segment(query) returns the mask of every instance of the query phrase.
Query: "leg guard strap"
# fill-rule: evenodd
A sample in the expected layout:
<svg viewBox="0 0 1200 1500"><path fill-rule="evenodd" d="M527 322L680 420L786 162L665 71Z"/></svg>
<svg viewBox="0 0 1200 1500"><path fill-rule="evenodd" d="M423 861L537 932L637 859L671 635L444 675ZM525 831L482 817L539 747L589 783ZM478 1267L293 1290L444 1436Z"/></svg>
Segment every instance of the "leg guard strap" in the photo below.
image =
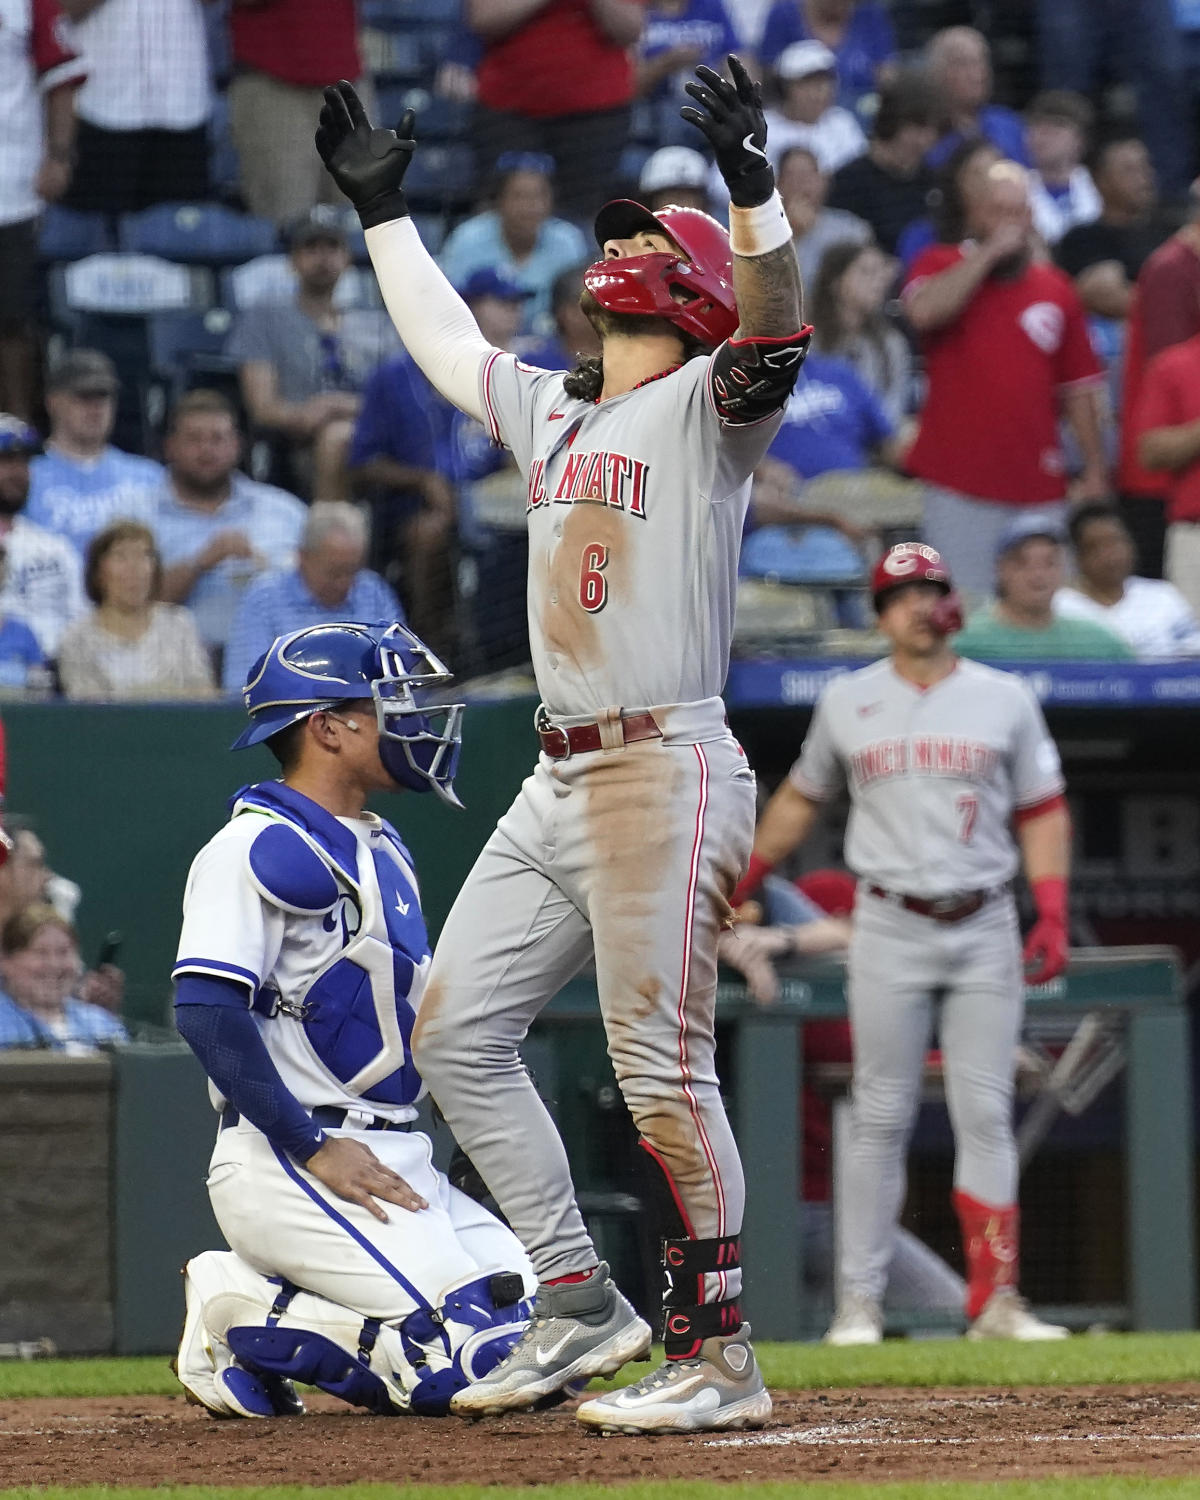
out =
<svg viewBox="0 0 1200 1500"><path fill-rule="evenodd" d="M742 1324L740 1300L732 1299L724 1302L665 1307L663 1322L663 1341L667 1359L680 1359L692 1357L698 1353L701 1342L706 1338L736 1333Z"/></svg>
<svg viewBox="0 0 1200 1500"><path fill-rule="evenodd" d="M664 1298L667 1304L685 1305L696 1299L687 1284L690 1277L730 1271L741 1266L741 1250L740 1235L709 1239L663 1239L662 1244L662 1261L668 1280L668 1288Z"/></svg>

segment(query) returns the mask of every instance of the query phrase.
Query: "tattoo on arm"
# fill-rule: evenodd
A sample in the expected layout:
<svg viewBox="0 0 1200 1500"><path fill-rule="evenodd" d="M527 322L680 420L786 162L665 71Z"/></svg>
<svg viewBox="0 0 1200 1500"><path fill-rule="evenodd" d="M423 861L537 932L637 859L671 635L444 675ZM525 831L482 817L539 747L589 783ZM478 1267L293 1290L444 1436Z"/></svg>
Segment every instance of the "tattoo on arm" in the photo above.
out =
<svg viewBox="0 0 1200 1500"><path fill-rule="evenodd" d="M802 296L799 266L793 246L788 244L762 255L749 257L735 255L733 259L733 281L740 322L738 336L784 337L797 332L802 323Z"/></svg>

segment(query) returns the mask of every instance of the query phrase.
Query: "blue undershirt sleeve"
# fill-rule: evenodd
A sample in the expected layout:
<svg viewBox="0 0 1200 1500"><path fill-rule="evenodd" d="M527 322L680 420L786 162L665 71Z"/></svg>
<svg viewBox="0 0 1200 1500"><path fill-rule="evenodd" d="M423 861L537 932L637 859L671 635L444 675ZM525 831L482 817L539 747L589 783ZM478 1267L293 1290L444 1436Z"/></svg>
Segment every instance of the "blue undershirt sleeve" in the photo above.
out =
<svg viewBox="0 0 1200 1500"><path fill-rule="evenodd" d="M247 990L237 981L186 973L176 982L175 1015L177 1028L229 1105L261 1131L272 1144L303 1164L324 1142L324 1133L286 1088L266 1048L252 1013L247 1008Z"/></svg>

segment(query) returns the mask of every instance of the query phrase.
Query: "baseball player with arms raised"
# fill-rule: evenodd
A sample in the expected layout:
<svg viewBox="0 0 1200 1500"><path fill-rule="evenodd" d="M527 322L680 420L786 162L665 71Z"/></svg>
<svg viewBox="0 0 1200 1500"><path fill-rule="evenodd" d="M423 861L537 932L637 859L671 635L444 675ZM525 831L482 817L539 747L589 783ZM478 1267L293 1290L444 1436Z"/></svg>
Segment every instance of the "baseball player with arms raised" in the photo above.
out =
<svg viewBox="0 0 1200 1500"><path fill-rule="evenodd" d="M880 628L892 645L889 658L835 679L822 691L800 757L761 816L748 873L733 896L735 905L750 897L767 872L807 837L823 804L850 790L845 859L859 881L846 974L854 1070L836 1316L825 1339L832 1344L876 1343L882 1338L881 1304L906 1184L905 1154L917 1108L936 995L947 1101L956 1144L954 1198L966 1255L968 1337L1043 1340L1066 1336L1066 1330L1037 1320L1018 1293L1017 1157L1012 1126L1014 1057L1022 1019L1025 982L1043 983L1063 972L1068 956L1067 909L1070 828L1059 758L1036 701L1020 678L955 656L947 636L961 627L961 610L940 555L928 546L906 542L890 550L874 570L873 591ZM1022 951L1011 884L1021 864L1039 913Z"/></svg>
<svg viewBox="0 0 1200 1500"><path fill-rule="evenodd" d="M548 1393L646 1354L652 1338L599 1261L576 1204L564 1148L518 1054L530 1022L592 957L615 1072L645 1145L673 1191L682 1231L664 1244L666 1364L625 1390L585 1402L577 1415L589 1428L635 1432L761 1426L772 1409L739 1310L743 1175L714 1072L716 940L753 837L754 776L727 725L720 695L727 669L740 539L752 472L777 431L808 342L792 240L764 151L766 132L757 88L733 56L728 77L700 68L683 115L707 135L732 196L731 234L699 210L611 202L599 211L595 232L603 257L585 272L583 307L601 337L602 355L569 373L536 371L489 345L420 242L400 187L413 147L411 116L396 133L372 128L348 84L327 91L316 143L331 173L358 208L386 304L409 352L440 391L510 449L527 480L529 632L539 692L540 761L480 855L446 922L412 1046L444 1115L529 1252L540 1281L530 1332L489 1375L455 1396L451 1409L470 1416L526 1408Z"/></svg>
<svg viewBox="0 0 1200 1500"><path fill-rule="evenodd" d="M175 981L176 1024L206 1069L222 1116L207 1183L215 1216L232 1250L199 1254L185 1268L186 1316L176 1370L189 1395L218 1416L262 1417L303 1413L291 1382L298 1379L376 1412L445 1413L451 1394L490 1369L524 1331L535 1281L516 1236L433 1169L431 1143L412 1127L421 1086L409 1040L431 961L411 858L393 827L364 806L379 791L432 791L452 804L461 704L432 709L423 700L450 675L419 639L401 625L328 624L303 629L278 639L251 670L244 695L251 721L234 748L265 742L281 764L282 778L245 787L234 797L230 821L199 852L188 876Z"/></svg>

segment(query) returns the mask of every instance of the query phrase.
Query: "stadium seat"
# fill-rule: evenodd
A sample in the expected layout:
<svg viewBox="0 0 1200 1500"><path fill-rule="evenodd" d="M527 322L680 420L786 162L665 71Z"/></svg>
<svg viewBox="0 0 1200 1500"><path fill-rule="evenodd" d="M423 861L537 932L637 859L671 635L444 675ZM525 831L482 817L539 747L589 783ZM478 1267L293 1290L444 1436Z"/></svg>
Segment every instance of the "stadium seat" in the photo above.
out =
<svg viewBox="0 0 1200 1500"><path fill-rule="evenodd" d="M413 30L389 32L375 32L370 47L373 70L380 81L418 83L425 77L429 68L429 51L420 32Z"/></svg>
<svg viewBox="0 0 1200 1500"><path fill-rule="evenodd" d="M76 261L90 255L113 250L115 246L110 222L107 215L70 209L58 204L47 204L39 228L39 252L43 261L50 262Z"/></svg>
<svg viewBox="0 0 1200 1500"><path fill-rule="evenodd" d="M216 387L240 405L236 363L223 351L234 319L226 308L216 307L205 312L171 311L152 314L146 322L147 344L151 377L143 390L143 408L148 425L156 432L161 430L166 411L184 392L197 386Z"/></svg>
<svg viewBox="0 0 1200 1500"><path fill-rule="evenodd" d="M466 145L433 145L414 153L404 184L406 196L411 204L425 210L443 211L451 207L462 207L470 204L474 194L475 178L474 148Z"/></svg>
<svg viewBox="0 0 1200 1500"><path fill-rule="evenodd" d="M448 232L447 220L438 214L416 213L412 217L422 242L432 255L439 252Z"/></svg>
<svg viewBox="0 0 1200 1500"><path fill-rule="evenodd" d="M212 112L208 123L210 179L214 190L223 199L234 200L240 191L240 161L231 130L228 99L225 93L214 93Z"/></svg>
<svg viewBox="0 0 1200 1500"><path fill-rule="evenodd" d="M275 250L278 244L278 235L274 223L213 203L165 203L121 218L118 228L120 249L160 256L170 261L218 266L242 263Z"/></svg>
<svg viewBox="0 0 1200 1500"><path fill-rule="evenodd" d="M361 20L363 25L386 30L423 24L451 27L462 25L462 0L361 0Z"/></svg>
<svg viewBox="0 0 1200 1500"><path fill-rule="evenodd" d="M221 303L230 310L235 311L266 303L285 301L295 296L296 280L289 258L282 253L257 257L241 265L227 268L220 273ZM334 298L336 306L342 309L380 307L381 297L374 276L363 268L352 265L339 281Z"/></svg>

